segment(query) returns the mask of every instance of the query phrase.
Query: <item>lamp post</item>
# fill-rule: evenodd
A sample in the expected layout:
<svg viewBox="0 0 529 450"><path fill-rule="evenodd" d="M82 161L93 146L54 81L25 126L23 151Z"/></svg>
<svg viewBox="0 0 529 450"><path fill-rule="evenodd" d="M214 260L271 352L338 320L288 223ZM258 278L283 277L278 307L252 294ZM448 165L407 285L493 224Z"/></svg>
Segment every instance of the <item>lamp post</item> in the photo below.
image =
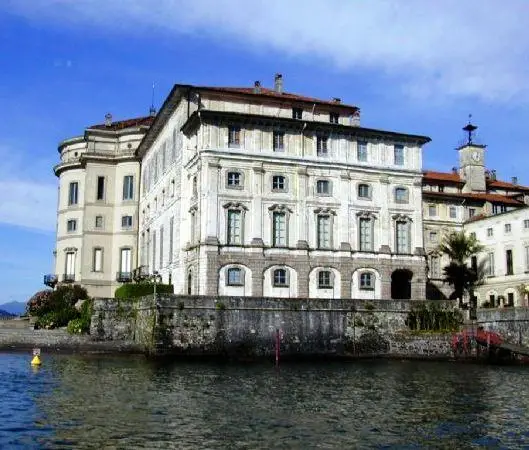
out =
<svg viewBox="0 0 529 450"><path fill-rule="evenodd" d="M160 283L162 280L162 278L160 274L156 271L154 271L151 276L150 278L153 283L154 290L153 291L154 296L154 300L156 303L157 289L156 291L157 283Z"/></svg>

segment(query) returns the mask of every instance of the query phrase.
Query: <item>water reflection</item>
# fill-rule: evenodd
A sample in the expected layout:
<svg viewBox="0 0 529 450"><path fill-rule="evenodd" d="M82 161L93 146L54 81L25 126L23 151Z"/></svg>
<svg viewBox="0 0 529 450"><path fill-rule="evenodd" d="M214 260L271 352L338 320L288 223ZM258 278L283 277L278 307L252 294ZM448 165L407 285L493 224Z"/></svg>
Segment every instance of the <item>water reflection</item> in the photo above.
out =
<svg viewBox="0 0 529 450"><path fill-rule="evenodd" d="M529 390L524 383L527 369L523 367L491 367L457 364L386 361L372 361L348 363L288 364L277 371L270 365L222 365L178 362L167 364L154 363L139 357L122 358L47 356L43 367L36 373L32 372L26 355L0 354L0 391L3 400L0 415L0 448L310 448L464 448L486 446L490 448L522 448L529 444L528 423Z"/></svg>

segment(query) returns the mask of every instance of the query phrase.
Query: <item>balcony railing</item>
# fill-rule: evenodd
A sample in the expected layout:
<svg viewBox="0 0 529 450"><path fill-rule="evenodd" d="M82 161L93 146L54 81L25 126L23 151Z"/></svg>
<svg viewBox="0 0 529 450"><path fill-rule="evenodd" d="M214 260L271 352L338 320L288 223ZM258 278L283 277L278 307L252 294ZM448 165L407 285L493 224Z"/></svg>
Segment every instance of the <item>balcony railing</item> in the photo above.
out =
<svg viewBox="0 0 529 450"><path fill-rule="evenodd" d="M117 272L116 276L116 280L123 283L126 282L131 282L133 278L132 276L132 272Z"/></svg>
<svg viewBox="0 0 529 450"><path fill-rule="evenodd" d="M139 281L143 280L149 276L149 267L145 265L142 265L133 270L133 278L135 281Z"/></svg>
<svg viewBox="0 0 529 450"><path fill-rule="evenodd" d="M48 275L44 275L43 283L47 286L51 287L52 288L57 284L58 280L58 279L57 275L51 274L46 274Z"/></svg>
<svg viewBox="0 0 529 450"><path fill-rule="evenodd" d="M75 274L63 274L62 279L63 282L66 283L71 283L75 281Z"/></svg>

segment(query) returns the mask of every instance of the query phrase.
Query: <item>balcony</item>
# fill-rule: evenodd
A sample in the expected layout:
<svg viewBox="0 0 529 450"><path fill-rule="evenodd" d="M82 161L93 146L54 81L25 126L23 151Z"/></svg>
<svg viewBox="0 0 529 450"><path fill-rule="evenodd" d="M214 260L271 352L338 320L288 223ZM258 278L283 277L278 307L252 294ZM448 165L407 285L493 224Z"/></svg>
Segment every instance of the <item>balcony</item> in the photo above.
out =
<svg viewBox="0 0 529 450"><path fill-rule="evenodd" d="M130 272L117 272L116 276L116 280L121 283L130 282L133 280L132 273Z"/></svg>
<svg viewBox="0 0 529 450"><path fill-rule="evenodd" d="M57 284L58 280L58 279L57 275L51 274L46 274L48 275L44 275L44 277L43 281L44 285L48 286L52 288Z"/></svg>
<svg viewBox="0 0 529 450"><path fill-rule="evenodd" d="M133 279L138 282L139 281L143 280L149 276L149 267L145 265L142 265L133 270Z"/></svg>
<svg viewBox="0 0 529 450"><path fill-rule="evenodd" d="M75 274L63 274L62 278L62 282L67 283L73 283L75 280Z"/></svg>

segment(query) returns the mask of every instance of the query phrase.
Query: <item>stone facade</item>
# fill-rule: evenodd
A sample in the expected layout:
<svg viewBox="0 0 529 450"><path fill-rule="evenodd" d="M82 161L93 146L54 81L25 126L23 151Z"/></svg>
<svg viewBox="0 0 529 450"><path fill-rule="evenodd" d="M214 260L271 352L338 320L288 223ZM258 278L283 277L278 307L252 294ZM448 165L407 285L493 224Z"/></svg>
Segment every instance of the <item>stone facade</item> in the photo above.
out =
<svg viewBox="0 0 529 450"><path fill-rule="evenodd" d="M112 296L116 288L126 281L131 281L132 270L137 266L136 256L137 252L139 187L140 164L134 153L152 121L152 116L113 123L111 117L107 117L107 123L87 128L84 135L63 141L59 146L61 162L53 168L59 180L56 247L55 252L55 274L45 277L46 284L53 286L57 283L81 283L91 296Z"/></svg>
<svg viewBox="0 0 529 450"><path fill-rule="evenodd" d="M290 298L312 296L319 298L425 298L425 263L422 238L421 191L422 145L430 140L426 137L369 129L360 126L358 108L336 101L322 101L285 93L278 86L273 90L257 86L253 89L207 88L177 85L166 100L155 122L137 150L143 167L140 206L140 260L149 272L158 271L165 282L173 282L176 294L262 296Z"/></svg>

